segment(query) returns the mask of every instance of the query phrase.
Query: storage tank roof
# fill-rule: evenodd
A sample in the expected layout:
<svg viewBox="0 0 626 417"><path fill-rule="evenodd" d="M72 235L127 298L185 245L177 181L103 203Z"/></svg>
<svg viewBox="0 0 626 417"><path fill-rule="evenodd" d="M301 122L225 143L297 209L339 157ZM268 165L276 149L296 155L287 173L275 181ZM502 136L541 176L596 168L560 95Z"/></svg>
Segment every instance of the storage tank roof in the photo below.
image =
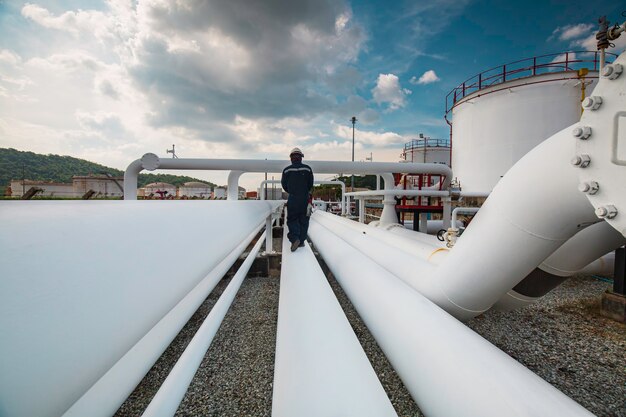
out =
<svg viewBox="0 0 626 417"><path fill-rule="evenodd" d="M145 186L145 188L177 188L173 185L168 183L160 182L154 182L156 183L151 183Z"/></svg>
<svg viewBox="0 0 626 417"><path fill-rule="evenodd" d="M190 181L192 182L187 182L182 185L185 187L201 188L205 188L209 187L209 185L205 183L194 181Z"/></svg>

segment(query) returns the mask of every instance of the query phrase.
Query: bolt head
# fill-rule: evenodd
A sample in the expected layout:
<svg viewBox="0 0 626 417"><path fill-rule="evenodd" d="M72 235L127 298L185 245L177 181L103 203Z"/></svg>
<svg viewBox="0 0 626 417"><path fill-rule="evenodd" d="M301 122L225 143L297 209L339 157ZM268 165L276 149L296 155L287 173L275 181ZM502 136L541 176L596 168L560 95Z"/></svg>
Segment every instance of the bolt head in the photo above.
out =
<svg viewBox="0 0 626 417"><path fill-rule="evenodd" d="M596 207L595 214L596 214L598 218L605 219L610 219L614 218L617 214L617 210L615 206L613 205L607 205L605 206L601 206L597 208Z"/></svg>
<svg viewBox="0 0 626 417"><path fill-rule="evenodd" d="M572 130L572 133L574 137L579 138L584 140L588 139L591 135L591 127L587 126L578 126Z"/></svg>
<svg viewBox="0 0 626 417"><path fill-rule="evenodd" d="M585 168L590 165L590 156L587 154L580 154L582 155L577 155L572 158L571 160L571 164L575 166L577 166L581 168Z"/></svg>
<svg viewBox="0 0 626 417"><path fill-rule="evenodd" d="M596 110L601 106L602 102L602 98L598 96L589 96L583 100L582 105L583 108L591 110Z"/></svg>
<svg viewBox="0 0 626 417"><path fill-rule="evenodd" d="M621 74L623 71L623 66L620 64L608 64L606 65L605 65L602 71L602 75L604 78L608 78L610 80L614 80L618 78Z"/></svg>
<svg viewBox="0 0 626 417"><path fill-rule="evenodd" d="M592 195L594 195L598 192L599 188L599 184L595 181L592 181L588 182L583 182L579 184L578 188L580 192L586 193Z"/></svg>

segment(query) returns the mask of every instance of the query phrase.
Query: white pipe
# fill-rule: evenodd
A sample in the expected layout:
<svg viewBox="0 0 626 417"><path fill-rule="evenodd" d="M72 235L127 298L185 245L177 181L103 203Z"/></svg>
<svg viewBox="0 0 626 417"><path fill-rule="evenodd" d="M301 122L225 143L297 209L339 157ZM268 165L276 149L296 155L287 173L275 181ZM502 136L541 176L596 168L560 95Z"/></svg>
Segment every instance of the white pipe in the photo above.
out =
<svg viewBox="0 0 626 417"><path fill-rule="evenodd" d="M604 220L595 224L591 225L580 231L555 251L537 267L549 275L543 279L551 279L553 283L541 282L542 278L532 274L502 297L493 307L499 310L508 311L520 308L537 301L562 281L552 278L555 277L569 277L578 273L612 273L613 266L608 260L614 257L609 253L626 243L625 237Z"/></svg>
<svg viewBox="0 0 626 417"><path fill-rule="evenodd" d="M162 319L135 345L67 411L63 415L63 417L99 416L104 417L113 415L140 382L198 308L243 252L259 231L262 225L259 225L182 300Z"/></svg>
<svg viewBox="0 0 626 417"><path fill-rule="evenodd" d="M431 196L444 197L449 195L449 191L435 190L413 190L393 189L389 190L385 189L386 190L373 190L363 191L349 192L345 194L348 196L360 197L373 196L391 196L395 197L406 196Z"/></svg>
<svg viewBox="0 0 626 417"><path fill-rule="evenodd" d="M452 211L451 224L452 224L456 225L458 222L457 218L459 214L474 214L478 212L480 208L476 207L457 207Z"/></svg>
<svg viewBox="0 0 626 417"><path fill-rule="evenodd" d="M0 235L0 262L4 266L0 283L0 327L2 334L0 357L12 359L0 364L0 400L3 415L18 416L61 416L104 376L107 381L105 393L118 399L117 384L123 385L137 377L134 371L149 368L152 355L161 348L174 324L160 327L158 332L164 339L148 337L149 343L142 347L151 353L145 356L136 354L135 346L221 263L267 216L274 206L270 202L140 201L122 203L113 201L25 201L0 203L0 217L12 219ZM131 353L128 371L105 376L122 358ZM99 397L91 397L94 401L85 415L98 415L100 407L109 410ZM177 227L164 230L161 226L175 218ZM185 308L175 313L176 321L185 317ZM32 262L33 253L46 262ZM237 222L225 222L229 218L237 218ZM182 274L180 261L185 262Z"/></svg>
<svg viewBox="0 0 626 417"><path fill-rule="evenodd" d="M219 159L203 159L181 158L174 159L160 158L154 154L148 153L138 160L132 162L127 168L124 178L124 195L127 200L136 200L137 178L138 174L144 169L152 171L158 169L203 170L239 170L245 172L273 172L280 173L291 162L284 160ZM373 174L381 174L385 182L385 189L393 189L393 173L409 172L416 173L427 173L445 176L444 188L448 187L452 176L452 170L444 164L426 163L355 162L345 161L306 161L315 173Z"/></svg>
<svg viewBox="0 0 626 417"><path fill-rule="evenodd" d="M220 297L215 304L159 389L143 414L144 417L165 417L174 415L203 359L213 340L224 318L243 282L264 241L265 231L258 240Z"/></svg>
<svg viewBox="0 0 626 417"><path fill-rule="evenodd" d="M152 170L159 169L214 170L237 170L245 172L281 172L284 167L289 165L289 161L273 160L238 160L216 159L160 159L156 154L147 153L139 160L134 161L128 166L124 176L124 200L133 200L137 199L137 178L142 169ZM393 172L429 173L445 176L443 185L446 189L450 183L452 175L451 169L443 164L368 162L320 161L306 161L316 173L373 174L380 174L385 182L385 189L390 190L394 188ZM395 200L390 196L385 196L383 209L380 220L381 224L397 223L397 217L395 211ZM235 173L231 181L235 182ZM230 185L232 190L234 184Z"/></svg>
<svg viewBox="0 0 626 417"><path fill-rule="evenodd" d="M232 170L228 175L227 190L227 200L238 200L239 196L239 179L244 172L236 170Z"/></svg>
<svg viewBox="0 0 626 417"><path fill-rule="evenodd" d="M601 221L597 223L589 226L578 233L570 239L539 265L540 269L553 275L567 277L577 273L593 261L626 244L626 238L609 224L605 221Z"/></svg>
<svg viewBox="0 0 626 417"><path fill-rule="evenodd" d="M579 271L577 273L583 274L587 274L600 275L610 277L614 275L615 257L615 252L613 251L603 256L592 262Z"/></svg>
<svg viewBox="0 0 626 417"><path fill-rule="evenodd" d="M424 414L430 417L438 417L565 416L592 416L588 411L462 324L384 269L369 257L364 255L312 218L310 235L317 248L398 374Z"/></svg>
<svg viewBox="0 0 626 417"><path fill-rule="evenodd" d="M571 128L567 128L543 142L514 165L500 181L456 245L437 266L427 261L409 268L408 261L392 251L385 251L385 255L375 253L373 246L366 248L371 242L365 234L352 243L365 253L370 250L372 258L457 318L466 319L473 317L488 309L560 246L578 231L582 225L596 222L593 208L578 190L577 171L569 164L575 142L571 140ZM520 201L518 195L524 195L525 199ZM542 201L541 207L536 205L536 201ZM489 256L490 262L485 262L485 256Z"/></svg>
<svg viewBox="0 0 626 417"><path fill-rule="evenodd" d="M283 241L281 277L272 406L272 417L362 416L366 417L397 416L345 315L308 244L292 253L285 233Z"/></svg>
<svg viewBox="0 0 626 417"><path fill-rule="evenodd" d="M419 231L419 233L423 234L436 235L439 231L443 229L443 220L439 219L427 219L426 230L425 232ZM405 220L403 225L406 230L411 232L416 233L413 229L413 221ZM461 229L460 228L464 227L464 223L458 219L454 227Z"/></svg>

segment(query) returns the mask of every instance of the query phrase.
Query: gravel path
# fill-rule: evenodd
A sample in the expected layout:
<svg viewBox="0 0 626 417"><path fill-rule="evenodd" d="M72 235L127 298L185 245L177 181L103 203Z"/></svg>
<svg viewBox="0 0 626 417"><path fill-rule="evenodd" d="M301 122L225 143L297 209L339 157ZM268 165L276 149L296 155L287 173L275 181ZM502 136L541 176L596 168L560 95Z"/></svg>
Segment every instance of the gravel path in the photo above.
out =
<svg viewBox="0 0 626 417"><path fill-rule="evenodd" d="M568 281L539 303L522 310L507 313L489 312L467 323L473 329L597 415L626 417L626 326L599 316L599 296L609 285L590 278L578 277ZM279 278L247 278L194 379L178 411L177 416L270 416L279 287ZM228 282L223 279L118 412L116 416L136 416L141 414ZM402 383L332 276L329 281L400 417L422 416Z"/></svg>

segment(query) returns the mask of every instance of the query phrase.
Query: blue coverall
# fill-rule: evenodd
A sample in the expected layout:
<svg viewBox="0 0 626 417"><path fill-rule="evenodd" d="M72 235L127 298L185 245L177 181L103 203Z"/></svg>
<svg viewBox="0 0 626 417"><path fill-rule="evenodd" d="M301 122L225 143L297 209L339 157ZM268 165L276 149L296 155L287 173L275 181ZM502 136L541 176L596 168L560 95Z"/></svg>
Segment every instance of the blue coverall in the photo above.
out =
<svg viewBox="0 0 626 417"><path fill-rule="evenodd" d="M313 188L313 172L309 166L300 162L294 162L283 170L282 174L281 183L283 188L289 195L287 205L287 224L289 231L287 236L290 242L298 240L303 244L307 238L307 233L309 225L309 218L307 215L307 208L310 190Z"/></svg>

